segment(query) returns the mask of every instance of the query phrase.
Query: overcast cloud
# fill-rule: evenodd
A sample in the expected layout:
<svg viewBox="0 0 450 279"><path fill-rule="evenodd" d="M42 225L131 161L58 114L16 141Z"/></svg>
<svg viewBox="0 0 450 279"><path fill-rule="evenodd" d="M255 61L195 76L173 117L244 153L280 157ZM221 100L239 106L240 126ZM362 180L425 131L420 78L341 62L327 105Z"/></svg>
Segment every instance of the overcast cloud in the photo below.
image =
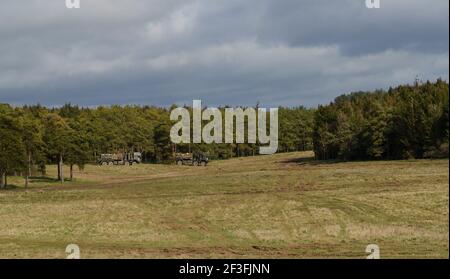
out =
<svg viewBox="0 0 450 279"><path fill-rule="evenodd" d="M59 105L69 102L85 106L113 104L144 104L165 105L191 103L193 99L201 99L206 105L254 105L258 100L263 106L290 105L314 106L330 102L339 94L360 90L370 90L413 81L417 77L423 80L449 79L449 0L381 0L381 9L366 9L365 0L106 0L81 0L81 9L66 9L64 0L0 0L0 102L16 104L32 104Z"/></svg>

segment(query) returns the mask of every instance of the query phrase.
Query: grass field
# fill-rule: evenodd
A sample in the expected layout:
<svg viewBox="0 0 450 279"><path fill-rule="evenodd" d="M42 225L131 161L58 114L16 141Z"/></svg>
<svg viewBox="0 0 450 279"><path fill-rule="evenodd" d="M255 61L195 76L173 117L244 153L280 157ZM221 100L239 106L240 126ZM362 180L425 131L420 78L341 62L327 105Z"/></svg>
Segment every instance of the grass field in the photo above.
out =
<svg viewBox="0 0 450 279"><path fill-rule="evenodd" d="M111 166L87 166L84 172L75 172L76 180L62 185L50 179L34 178L28 190L21 188L23 181L19 178L10 178L8 182L18 187L0 191L0 258L66 258L65 247L73 242L81 247L81 258L366 258L365 248L369 244L378 244L382 258L448 258L449 248L449 160L384 161L370 162L317 162L310 159L311 153L305 152L217 161L206 167L169 166L165 165ZM55 168L49 166L49 175L54 176Z"/></svg>

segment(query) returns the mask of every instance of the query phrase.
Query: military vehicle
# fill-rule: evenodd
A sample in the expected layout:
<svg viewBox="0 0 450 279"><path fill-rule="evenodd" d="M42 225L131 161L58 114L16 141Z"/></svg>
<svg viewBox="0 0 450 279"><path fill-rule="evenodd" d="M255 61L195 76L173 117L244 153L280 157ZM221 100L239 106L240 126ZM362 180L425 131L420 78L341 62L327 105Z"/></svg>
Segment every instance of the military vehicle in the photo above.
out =
<svg viewBox="0 0 450 279"><path fill-rule="evenodd" d="M175 156L176 164L181 166L181 165L202 166L207 166L209 159L206 154L198 152L194 153L176 153Z"/></svg>
<svg viewBox="0 0 450 279"><path fill-rule="evenodd" d="M142 154L139 152L128 152L126 153L125 153L103 154L102 153L98 161L99 166L100 165L132 165L136 162L138 164L142 162Z"/></svg>

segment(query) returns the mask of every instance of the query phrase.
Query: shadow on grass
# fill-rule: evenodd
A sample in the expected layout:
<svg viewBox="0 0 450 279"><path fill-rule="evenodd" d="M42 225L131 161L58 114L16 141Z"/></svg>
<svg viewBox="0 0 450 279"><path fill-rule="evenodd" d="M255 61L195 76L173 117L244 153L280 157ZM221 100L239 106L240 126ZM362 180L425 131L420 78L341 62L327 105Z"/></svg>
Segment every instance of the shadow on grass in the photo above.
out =
<svg viewBox="0 0 450 279"><path fill-rule="evenodd" d="M294 158L281 161L283 163L295 163L301 165L313 165L311 166L320 165L325 165L343 163L351 162L355 163L376 162L389 162L407 160L409 159L373 159L372 160L368 159L364 160L365 159L356 159L346 160L342 159L324 160L315 159L314 157L301 157L299 158ZM410 159L411 160L425 160L423 159ZM433 159L424 159L427 160L435 160ZM435 159L438 160L440 159Z"/></svg>
<svg viewBox="0 0 450 279"><path fill-rule="evenodd" d="M34 177L31 177L29 178L31 183L53 183L60 182L59 179L46 176L38 176Z"/></svg>
<svg viewBox="0 0 450 279"><path fill-rule="evenodd" d="M335 164L339 163L348 162L344 160L320 160L316 159L313 157L303 157L299 158L296 158L288 159L281 162L287 164L292 163L300 165L311 165L313 166L318 165L322 165Z"/></svg>
<svg viewBox="0 0 450 279"><path fill-rule="evenodd" d="M16 185L12 184L9 184L3 188L0 188L0 191L16 190L20 189L20 187Z"/></svg>
<svg viewBox="0 0 450 279"><path fill-rule="evenodd" d="M27 187L29 188L25 188L24 185L19 186L14 184L9 184L5 187L0 189L1 190L8 190L12 191L17 190L24 190L31 189L40 188L52 185L63 185L60 180L55 178L44 176L39 176L37 177L29 177L29 183L32 184ZM70 178L65 178L64 180L65 184L67 182L73 182L73 180L68 179Z"/></svg>
<svg viewBox="0 0 450 279"><path fill-rule="evenodd" d="M57 184L62 182L59 179L45 176L43 177L30 177L30 183L37 183ZM72 182L74 181L69 179L71 178L64 178L64 182Z"/></svg>

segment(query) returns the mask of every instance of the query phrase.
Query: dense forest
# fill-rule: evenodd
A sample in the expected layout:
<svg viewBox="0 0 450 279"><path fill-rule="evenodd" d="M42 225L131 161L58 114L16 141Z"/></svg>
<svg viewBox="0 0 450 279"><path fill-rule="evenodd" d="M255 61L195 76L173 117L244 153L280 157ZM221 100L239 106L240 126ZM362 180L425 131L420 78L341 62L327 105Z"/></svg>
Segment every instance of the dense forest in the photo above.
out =
<svg viewBox="0 0 450 279"><path fill-rule="evenodd" d="M96 161L100 154L133 151L142 152L144 161L150 163L173 162L173 152L189 152L200 151L208 153L211 159L224 159L232 157L257 155L258 144L189 144L173 145L170 140L170 130L173 124L170 120L170 112L172 108L162 108L151 106L115 106L91 108L84 108L69 104L56 108L47 108L40 105L16 107L0 103L0 187L5 187L7 175L23 175L28 185L28 178L38 173L45 174L45 165L50 164L58 164L58 179L63 180L63 165L69 166L69 177L72 178L73 166L83 168L85 164ZM387 91L361 92L340 96L331 104L313 109L301 107L287 108L279 107L279 152L301 151L314 149L317 159L340 159L349 160L418 158L448 156L448 83L441 80L435 82L418 83L391 88Z"/></svg>
<svg viewBox="0 0 450 279"><path fill-rule="evenodd" d="M173 124L170 120L170 112L172 108L162 108L147 106L117 106L90 108L84 108L68 104L58 108L47 108L39 105L31 106L15 107L5 104L0 104L0 174L0 184L4 185L5 176L12 174L22 175L27 178L38 174L45 174L45 165L50 164L58 164L58 179L63 180L62 170L64 165L69 167L68 176L71 180L73 167L77 166L81 168L88 163L95 163L100 154L108 153L141 152L145 163L169 163L174 161L173 152L192 152L201 151L207 153L211 159L226 159L230 157L256 155L258 148L257 144L187 144L173 145L170 140L170 130ZM296 108L280 108L279 119L283 122L289 123L288 129L281 129L280 134L281 138L286 138L280 140L280 151L287 151L312 149L312 125L314 109Z"/></svg>
<svg viewBox="0 0 450 279"><path fill-rule="evenodd" d="M338 97L334 102L326 106L320 106L315 113L313 138L316 157L320 159L364 160L371 159L403 159L448 156L449 125L449 93L448 83L438 79L434 84L430 82L422 83L417 81L412 85L404 85L384 91L368 92L359 92Z"/></svg>

